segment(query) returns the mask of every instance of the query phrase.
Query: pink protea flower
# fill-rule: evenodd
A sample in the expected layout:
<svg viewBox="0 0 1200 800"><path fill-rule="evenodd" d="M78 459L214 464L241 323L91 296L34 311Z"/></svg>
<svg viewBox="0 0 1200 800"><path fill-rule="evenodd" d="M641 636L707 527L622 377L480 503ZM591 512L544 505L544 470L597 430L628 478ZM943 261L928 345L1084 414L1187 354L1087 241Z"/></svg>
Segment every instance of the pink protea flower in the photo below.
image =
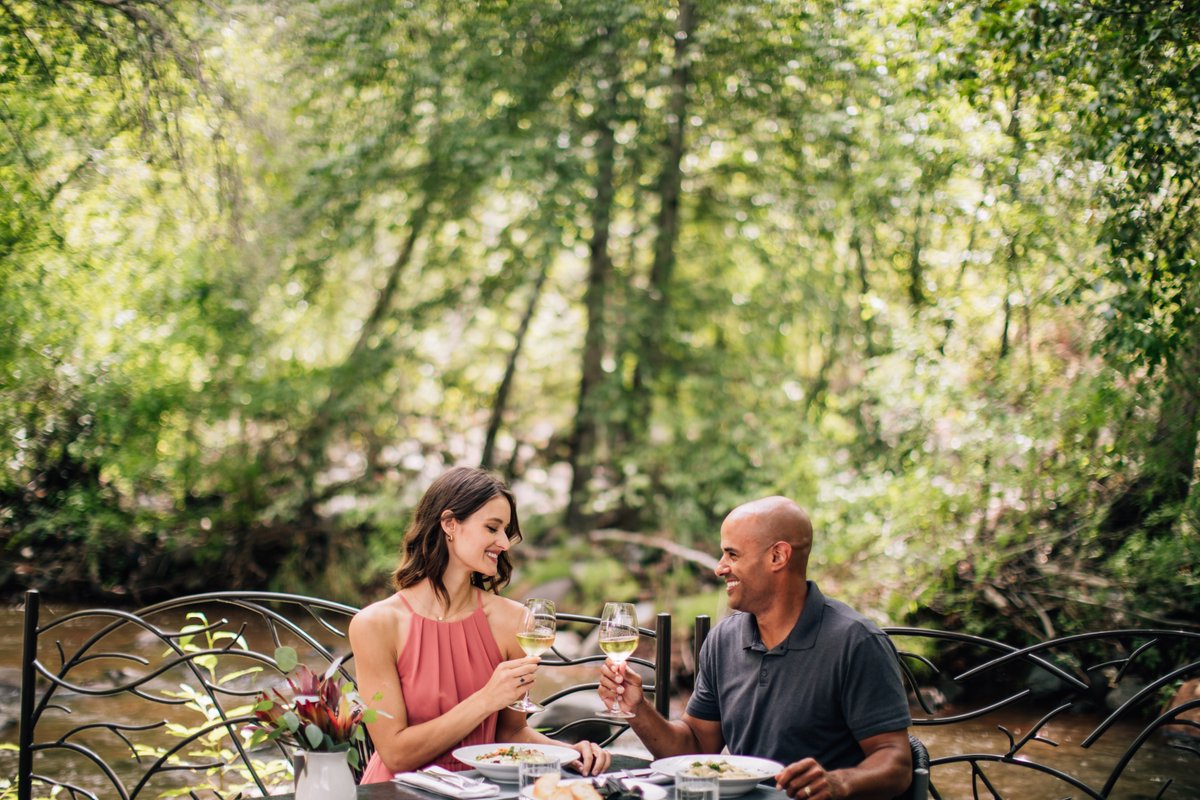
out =
<svg viewBox="0 0 1200 800"><path fill-rule="evenodd" d="M276 662L287 677L283 684L257 694L253 710L257 726L250 743L283 739L305 750L331 752L346 751L351 764L357 764L359 754L353 745L365 739L364 724L373 721L376 711L367 708L357 693L338 671L343 659L338 659L319 677L304 665L296 665L296 653L292 648L282 647L276 650Z"/></svg>

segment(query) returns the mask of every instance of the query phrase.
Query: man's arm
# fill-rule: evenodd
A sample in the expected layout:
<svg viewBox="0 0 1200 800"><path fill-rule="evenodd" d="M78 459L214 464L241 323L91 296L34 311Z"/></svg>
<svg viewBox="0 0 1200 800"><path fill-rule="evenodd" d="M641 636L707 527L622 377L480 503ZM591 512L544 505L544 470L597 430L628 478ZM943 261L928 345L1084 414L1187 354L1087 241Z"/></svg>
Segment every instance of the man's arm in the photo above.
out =
<svg viewBox="0 0 1200 800"><path fill-rule="evenodd" d="M777 785L791 797L800 800L890 800L905 790L911 780L912 770L910 745L906 730L881 733L858 741L866 757L857 766L828 772L812 758L806 758L788 765L776 777Z"/></svg>
<svg viewBox="0 0 1200 800"><path fill-rule="evenodd" d="M649 751L657 758L674 755L698 753L719 753L725 745L719 722L700 719L685 713L680 720L666 720L647 700L643 692L641 677L633 670L617 669L607 660L601 668L600 695L607 707L616 696L622 709L636 715L628 721L632 729Z"/></svg>

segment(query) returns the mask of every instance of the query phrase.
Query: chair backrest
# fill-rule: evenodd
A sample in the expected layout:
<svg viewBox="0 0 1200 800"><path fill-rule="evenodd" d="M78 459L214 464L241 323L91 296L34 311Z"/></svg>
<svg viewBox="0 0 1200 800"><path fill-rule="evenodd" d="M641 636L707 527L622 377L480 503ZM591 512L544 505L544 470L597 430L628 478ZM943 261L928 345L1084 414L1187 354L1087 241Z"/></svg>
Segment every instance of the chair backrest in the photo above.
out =
<svg viewBox="0 0 1200 800"><path fill-rule="evenodd" d="M923 742L914 735L908 734L912 763L912 780L905 792L897 796L894 800L927 800L929 793L929 756L928 751Z"/></svg>
<svg viewBox="0 0 1200 800"><path fill-rule="evenodd" d="M556 691L539 701L546 707L546 711L532 717L530 722L552 738L570 741L587 738L608 746L628 728L628 723L596 717L588 710L599 702L596 693L599 684L598 680L587 680ZM665 716L669 713L671 674L671 614L664 612L657 615L654 629L639 627L640 636L646 641L654 641L654 660L636 654L626 663L640 666L652 671L653 681L644 683L643 690L653 695L656 709ZM557 645L544 656L540 666L554 669L587 666L597 671L606 657L603 653L571 654ZM558 613L559 630L578 629L583 639L599 625L600 617L565 613ZM573 707L572 702L585 692L588 696L585 704Z"/></svg>
<svg viewBox="0 0 1200 800"><path fill-rule="evenodd" d="M302 663L319 673L350 651L345 629L356 608L311 597L263 592L220 592L187 596L131 611L108 609L84 609L41 623L38 592L30 590L25 597L18 766L18 799L31 800L34 782L65 788L72 797L155 797L167 790L191 789L191 796L226 798L290 783L289 755L281 744L251 753L246 745L254 693L283 681L273 653L280 644L295 648ZM368 742L359 752L362 765L371 750ZM343 661L342 675L354 681Z"/></svg>
<svg viewBox="0 0 1200 800"><path fill-rule="evenodd" d="M997 711L1032 701L1042 709L1024 709L1045 714L1018 738L1000 723L995 727L1008 741L996 752L951 752L931 758L924 744L910 734L915 780L903 798L939 797L933 770L946 766L945 777L966 767L995 798L1002 796L991 786L989 772L1003 768L1050 777L1072 795L1107 799L1143 747L1163 733L1195 737L1200 729L1200 632L1174 629L1124 629L1092 631L1038 641L1023 647L960 632L923 628L890 627L882 629L892 640L913 711L913 725L919 728L971 723ZM1092 702L1094 676L1102 676L1104 687L1119 704L1086 736L1072 743L1071 750L1046 736L1043 728L1080 701ZM1086 749L1121 722L1136 726L1122 753L1105 761ZM1155 797L1195 797L1194 787L1182 785L1176 791L1170 779L1156 788L1154 776L1144 790ZM695 662L709 629L708 617L696 617ZM1186 682L1164 708L1155 709L1162 691L1189 679L1195 684L1190 691ZM1060 759L1051 764L1045 750L1035 750L1037 743L1054 745ZM1086 777L1079 767L1084 760L1097 763ZM1199 757L1200 748L1174 745ZM1131 667L1137 665L1143 674L1130 680ZM1146 712L1158 714L1147 722Z"/></svg>

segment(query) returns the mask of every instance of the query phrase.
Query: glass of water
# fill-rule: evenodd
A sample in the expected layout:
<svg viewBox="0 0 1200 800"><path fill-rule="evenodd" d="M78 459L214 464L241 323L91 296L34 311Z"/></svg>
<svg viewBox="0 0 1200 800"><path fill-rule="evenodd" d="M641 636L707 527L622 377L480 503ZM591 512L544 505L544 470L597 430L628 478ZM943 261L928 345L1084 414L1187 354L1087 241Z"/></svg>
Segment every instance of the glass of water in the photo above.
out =
<svg viewBox="0 0 1200 800"><path fill-rule="evenodd" d="M674 781L675 800L718 800L719 789L718 778L711 776L700 776L676 774Z"/></svg>
<svg viewBox="0 0 1200 800"><path fill-rule="evenodd" d="M561 775L560 760L549 758L539 758L532 760L521 760L518 765L518 780L519 794L524 797L531 797L533 784L539 779L546 775Z"/></svg>

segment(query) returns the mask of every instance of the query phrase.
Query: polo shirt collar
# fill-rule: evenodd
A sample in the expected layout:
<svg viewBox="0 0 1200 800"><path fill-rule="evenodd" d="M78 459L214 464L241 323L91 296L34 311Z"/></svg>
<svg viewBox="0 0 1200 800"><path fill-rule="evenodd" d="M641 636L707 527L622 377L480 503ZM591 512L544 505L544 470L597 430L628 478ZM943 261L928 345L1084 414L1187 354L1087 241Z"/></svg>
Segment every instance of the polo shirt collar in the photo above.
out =
<svg viewBox="0 0 1200 800"><path fill-rule="evenodd" d="M807 591L804 608L797 622L785 640L775 649L798 650L809 649L814 646L819 632L826 600L814 581L809 580L807 584ZM756 619L752 614L744 613L741 627L741 636L743 649L750 649L762 652L767 652L759 632Z"/></svg>

